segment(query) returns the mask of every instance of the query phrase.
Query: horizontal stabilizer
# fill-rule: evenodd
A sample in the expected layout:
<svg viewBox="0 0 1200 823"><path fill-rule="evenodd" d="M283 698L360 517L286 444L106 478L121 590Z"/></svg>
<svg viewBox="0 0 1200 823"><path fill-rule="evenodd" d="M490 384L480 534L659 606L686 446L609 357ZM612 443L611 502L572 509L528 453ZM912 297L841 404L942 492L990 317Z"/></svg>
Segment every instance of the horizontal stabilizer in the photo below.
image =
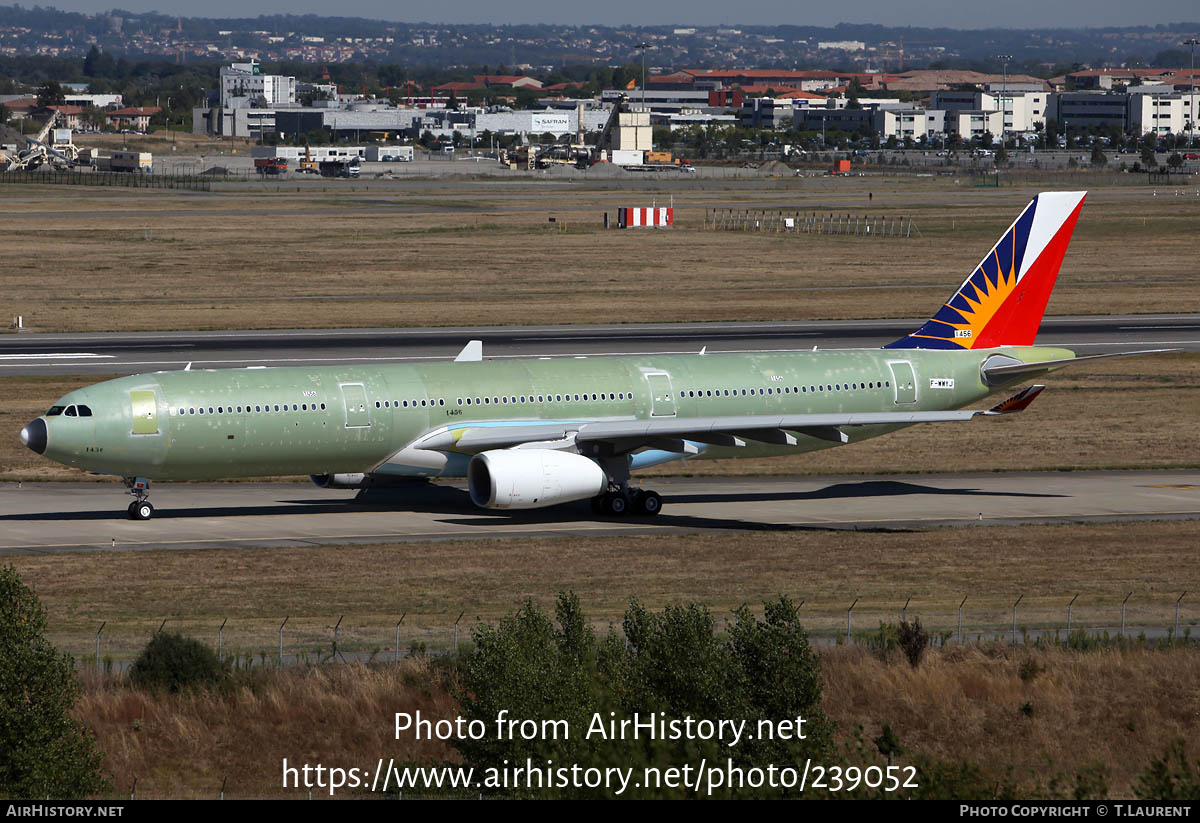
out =
<svg viewBox="0 0 1200 823"><path fill-rule="evenodd" d="M994 365L985 364L981 369L984 379L989 383L997 383L1019 378L1025 375L1045 371L1092 360L1152 354L1180 352L1179 348L1112 353L1038 362L1011 362L1004 358L1005 362Z"/></svg>
<svg viewBox="0 0 1200 823"><path fill-rule="evenodd" d="M984 415L996 415L1016 413L1023 411L1035 400L1046 387L1042 385L1033 385L987 410Z"/></svg>

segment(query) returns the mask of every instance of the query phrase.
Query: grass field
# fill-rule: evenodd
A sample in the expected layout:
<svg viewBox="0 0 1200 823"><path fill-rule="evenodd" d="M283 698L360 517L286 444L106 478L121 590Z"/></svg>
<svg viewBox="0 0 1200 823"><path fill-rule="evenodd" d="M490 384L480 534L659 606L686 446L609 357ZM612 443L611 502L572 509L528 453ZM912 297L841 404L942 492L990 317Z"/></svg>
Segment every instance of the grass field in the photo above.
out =
<svg viewBox="0 0 1200 823"><path fill-rule="evenodd" d="M1186 412L1200 401L1200 354L1181 354L1088 363L1048 377L1049 391L1025 412L1014 418L971 423L965 426L921 425L867 442L813 454L764 460L704 461L668 464L653 471L658 474L730 475L751 474L907 473L937 471L1048 470L1080 468L1193 468L1200 465L1200 418ZM95 480L94 476L47 461L20 445L19 429L67 392L101 379L94 377L0 377L0 396L8 398L0 407L0 480Z"/></svg>
<svg viewBox="0 0 1200 823"><path fill-rule="evenodd" d="M285 653L327 654L339 614L341 648L393 655L396 622L406 613L400 645L416 640L444 648L452 641L454 619L464 611L463 627L510 613L528 596L547 606L560 590L576 590L600 625L619 618L633 596L650 606L696 600L722 612L784 594L801 601L811 628L826 633L845 627L845 611L856 597L855 625L859 630L897 619L904 602L932 628L954 629L959 601L969 595L964 621L967 632L1007 632L1013 600L1023 594L1018 623L1032 632L1065 625L1067 600L1080 593L1073 612L1074 626L1119 626L1121 600L1129 591L1128 625L1166 629L1173 620L1173 604L1183 590L1200 591L1200 578L1193 562L1196 530L1194 520L1054 526L984 527L894 531L805 531L695 536L448 541L367 546L87 553L13 557L8 560L43 599L51 616L51 633L57 645L92 659L96 629L106 620L103 652L122 659L137 651L162 622L215 644L217 627L228 617L223 639L225 651L275 656L280 624L288 617ZM1185 599L1180 619L1184 626L1197 624L1200 608Z"/></svg>
<svg viewBox="0 0 1200 823"><path fill-rule="evenodd" d="M1195 749L1195 650L1127 650L1084 654L1054 650L1016 650L995 646L930 652L915 671L897 656L885 661L858 648L823 649L824 710L837 724L836 738L852 765L885 765L869 742L887 722L906 751L896 760L901 766L916 758L975 763L996 783L1016 783L1023 797L1047 797L1054 777L1065 777L1057 792L1070 793L1077 772L1098 768L1111 798L1130 798L1132 782L1172 740L1188 740ZM115 685L107 678L89 676L75 715L94 730L116 796L127 795L135 782L139 798L174 797L215 798L224 783L227 797L306 797L305 791L281 789L281 762L362 768L382 757L423 764L457 760L457 753L444 742L393 738L393 713L420 711L426 719L452 718L458 713L446 679L421 660L395 667L334 666L266 672L232 693L151 694ZM858 754L852 741L860 726L869 752Z"/></svg>
<svg viewBox="0 0 1200 823"><path fill-rule="evenodd" d="M349 182L323 191L286 187L210 193L58 187L8 187L4 261L9 314L23 314L28 326L40 331L577 323L604 321L715 321L928 316L949 295L1029 199L1033 189L939 190L936 180L856 179L843 181L793 180L648 188L623 193L590 183L418 182L368 185ZM1048 312L1055 314L1200 311L1200 295L1192 282L1193 228L1200 216L1200 197L1152 196L1144 189L1125 187L1094 192L1085 210ZM702 231L706 209L722 207L912 216L922 235L905 241ZM619 206L674 202L678 226L672 231L603 231L601 215Z"/></svg>

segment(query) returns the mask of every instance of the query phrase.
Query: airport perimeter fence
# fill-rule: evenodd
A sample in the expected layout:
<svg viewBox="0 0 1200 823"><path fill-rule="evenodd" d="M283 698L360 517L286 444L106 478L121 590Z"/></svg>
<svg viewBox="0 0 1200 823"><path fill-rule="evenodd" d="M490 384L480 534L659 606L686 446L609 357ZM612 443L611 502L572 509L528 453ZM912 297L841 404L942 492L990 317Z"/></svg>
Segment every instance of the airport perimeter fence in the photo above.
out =
<svg viewBox="0 0 1200 823"><path fill-rule="evenodd" d="M210 181L200 177L172 175L168 176L137 173L67 171L62 170L0 173L0 183L20 185L63 185L149 189L179 189L197 191L210 191Z"/></svg>
<svg viewBox="0 0 1200 823"><path fill-rule="evenodd" d="M1188 592L1148 602L1130 592L1101 600L1091 596L1080 604L1078 594L1059 598L1014 596L1011 600L967 596L954 603L868 603L855 598L840 610L805 608L805 599L795 598L804 625L815 645L879 646L900 622L919 619L933 646L1004 644L1085 650L1128 646L1153 647L1198 646L1200 635L1192 636L1200 617L1188 611ZM424 616L416 620L403 612L392 618L357 619L347 615L293 617L271 624L262 619L234 618L216 622L173 617L158 623L102 621L92 636L52 634L50 640L84 664L110 674L123 674L144 645L159 631L176 632L204 641L235 668L248 669L322 665L336 663L393 663L414 657L453 655L469 643L473 628L481 622L463 612L439 620ZM619 618L594 623L600 635L621 624Z"/></svg>
<svg viewBox="0 0 1200 823"><path fill-rule="evenodd" d="M920 237L920 232L910 216L863 215L844 213L810 213L740 209L713 208L705 211L703 228L707 230L822 235L835 235L890 239Z"/></svg>

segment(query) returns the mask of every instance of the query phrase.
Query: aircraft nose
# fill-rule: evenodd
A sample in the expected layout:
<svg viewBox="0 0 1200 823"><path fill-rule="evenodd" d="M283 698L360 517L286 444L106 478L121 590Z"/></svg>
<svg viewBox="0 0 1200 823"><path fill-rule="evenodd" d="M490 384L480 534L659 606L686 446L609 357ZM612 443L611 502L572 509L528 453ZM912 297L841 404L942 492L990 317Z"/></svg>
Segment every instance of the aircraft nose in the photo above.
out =
<svg viewBox="0 0 1200 823"><path fill-rule="evenodd" d="M47 444L47 426L43 418L38 418L25 426L20 433L21 442L30 449L39 454L44 454Z"/></svg>

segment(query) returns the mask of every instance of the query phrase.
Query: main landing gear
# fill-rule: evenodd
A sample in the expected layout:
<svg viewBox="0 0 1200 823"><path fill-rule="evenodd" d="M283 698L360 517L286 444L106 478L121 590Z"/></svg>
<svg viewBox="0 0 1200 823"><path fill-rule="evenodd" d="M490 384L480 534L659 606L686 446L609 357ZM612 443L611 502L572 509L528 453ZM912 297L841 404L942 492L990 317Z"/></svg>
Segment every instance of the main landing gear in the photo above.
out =
<svg viewBox="0 0 1200 823"><path fill-rule="evenodd" d="M128 515L131 520L149 520L153 515L155 509L149 501L149 479L140 477L124 477L124 482L129 492L135 499L128 507Z"/></svg>
<svg viewBox="0 0 1200 823"><path fill-rule="evenodd" d="M662 509L662 497L654 490L643 490L629 486L631 461L630 454L603 454L601 445L597 444L593 448L594 453L590 455L599 463L608 476L609 482L607 491L591 499L591 504L595 514L617 517L630 515L645 516L656 516Z"/></svg>
<svg viewBox="0 0 1200 823"><path fill-rule="evenodd" d="M645 490L623 487L603 494L591 499L593 510L598 514L620 517L632 514L642 516L656 516L662 509L662 497L654 490Z"/></svg>

